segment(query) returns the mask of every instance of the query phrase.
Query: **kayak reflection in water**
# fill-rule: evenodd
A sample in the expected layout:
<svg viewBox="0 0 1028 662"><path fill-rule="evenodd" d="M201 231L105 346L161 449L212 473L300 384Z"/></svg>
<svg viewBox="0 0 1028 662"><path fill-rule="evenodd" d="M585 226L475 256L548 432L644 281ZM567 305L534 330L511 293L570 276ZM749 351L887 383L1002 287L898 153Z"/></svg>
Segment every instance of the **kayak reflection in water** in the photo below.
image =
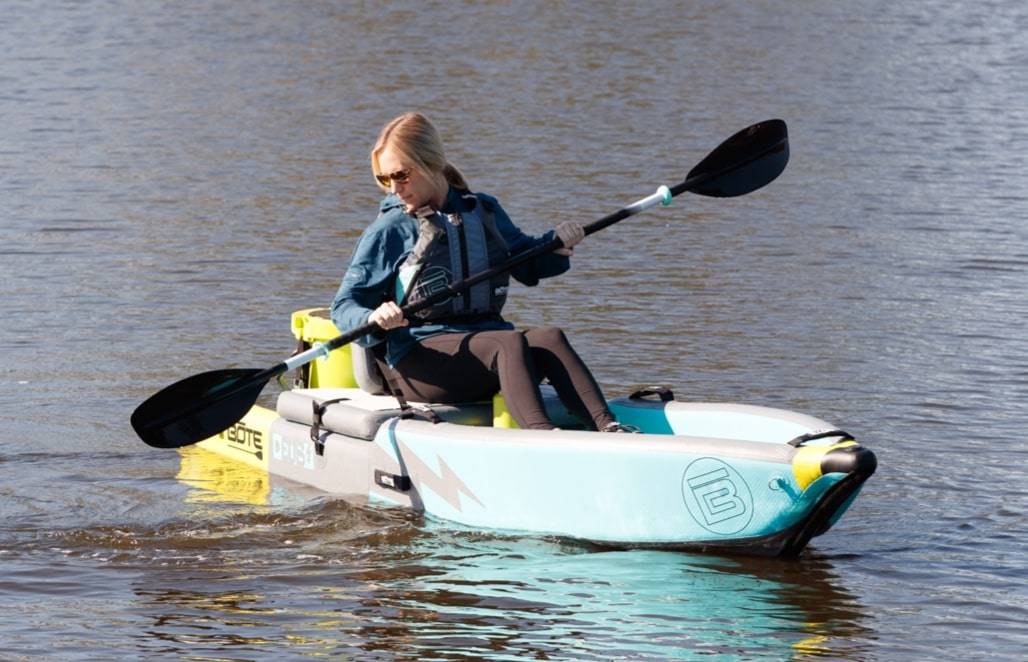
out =
<svg viewBox="0 0 1028 662"><path fill-rule="evenodd" d="M583 226L567 220L540 237L530 237L517 228L495 198L471 191L462 173L447 161L439 134L430 121L419 113L406 113L384 126L371 153L372 170L380 188L385 192L377 216L358 241L332 306L331 318L339 329L355 328L372 321L382 329L356 340L358 345L372 350L394 391L408 399L424 402L452 403L488 400L500 391L514 420L523 429L554 429L554 424L547 416L538 384L549 379L564 407L597 430L617 432L626 430L615 421L598 384L561 329L552 326L519 331L500 315L507 296L509 275L528 287L569 270L573 247L585 237ZM556 235L565 246L515 267L512 271L477 284L452 297L405 318L400 306L422 299L452 283L501 264L513 256L552 240Z"/></svg>

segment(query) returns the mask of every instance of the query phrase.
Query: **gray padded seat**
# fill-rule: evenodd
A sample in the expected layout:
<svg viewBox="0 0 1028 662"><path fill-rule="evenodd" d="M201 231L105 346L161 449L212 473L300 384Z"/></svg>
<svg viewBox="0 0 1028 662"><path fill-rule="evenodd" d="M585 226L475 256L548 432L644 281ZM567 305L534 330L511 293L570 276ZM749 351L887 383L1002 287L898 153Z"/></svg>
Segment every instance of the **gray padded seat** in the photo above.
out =
<svg viewBox="0 0 1028 662"><path fill-rule="evenodd" d="M356 438L372 440L382 423L401 415L396 398L389 396L369 394L359 389L335 389L301 389L280 393L277 403L276 411L283 419L311 426L314 422L314 412L313 403L321 404L326 401L346 397L345 401L330 404L323 413L321 425L323 429ZM492 426L492 402L452 404L413 405L415 409L427 407L443 421L478 426Z"/></svg>
<svg viewBox="0 0 1028 662"><path fill-rule="evenodd" d="M313 403L321 404L327 401L345 398L345 400L328 405L323 413L320 428L358 439L370 440L374 438L380 426L387 421L401 415L401 410L395 397L384 395L373 395L356 388L313 389L298 389L280 393L276 408L278 415L289 421L310 426L314 425L314 412ZM492 401L455 404L425 404L411 403L415 410L422 408L431 409L442 421L475 426L492 426L493 414ZM543 385L541 389L547 413L557 426L567 428L581 426L580 421L569 413L557 397L551 385Z"/></svg>

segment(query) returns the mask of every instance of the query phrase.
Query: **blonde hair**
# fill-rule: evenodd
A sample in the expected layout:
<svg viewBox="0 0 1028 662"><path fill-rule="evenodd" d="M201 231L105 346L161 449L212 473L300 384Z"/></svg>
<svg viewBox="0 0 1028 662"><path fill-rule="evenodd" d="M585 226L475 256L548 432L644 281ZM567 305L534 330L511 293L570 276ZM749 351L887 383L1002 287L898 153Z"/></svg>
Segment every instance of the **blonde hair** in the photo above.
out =
<svg viewBox="0 0 1028 662"><path fill-rule="evenodd" d="M382 129L371 152L372 173L378 175L378 156L388 146L423 173L429 176L442 176L449 185L461 190L470 190L461 172L446 159L441 138L433 124L421 113L409 112L394 118ZM380 188L389 192L390 187L379 184Z"/></svg>

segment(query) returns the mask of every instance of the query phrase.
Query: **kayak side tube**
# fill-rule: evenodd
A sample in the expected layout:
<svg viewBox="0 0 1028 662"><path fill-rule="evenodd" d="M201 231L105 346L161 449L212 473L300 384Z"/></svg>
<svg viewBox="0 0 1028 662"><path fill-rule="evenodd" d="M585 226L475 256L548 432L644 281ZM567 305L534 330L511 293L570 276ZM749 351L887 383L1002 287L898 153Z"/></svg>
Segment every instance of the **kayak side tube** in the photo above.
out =
<svg viewBox="0 0 1028 662"><path fill-rule="evenodd" d="M409 507L470 526L557 535L613 546L723 549L775 555L797 554L811 537L827 530L835 511L848 502L856 484L851 480L838 487L850 474L830 470L801 488L792 465L798 450L786 444L663 435L608 435L571 431L548 432L543 439L537 431L491 430L485 439L481 430L457 425L398 420L383 426L375 440L375 480L370 497Z"/></svg>

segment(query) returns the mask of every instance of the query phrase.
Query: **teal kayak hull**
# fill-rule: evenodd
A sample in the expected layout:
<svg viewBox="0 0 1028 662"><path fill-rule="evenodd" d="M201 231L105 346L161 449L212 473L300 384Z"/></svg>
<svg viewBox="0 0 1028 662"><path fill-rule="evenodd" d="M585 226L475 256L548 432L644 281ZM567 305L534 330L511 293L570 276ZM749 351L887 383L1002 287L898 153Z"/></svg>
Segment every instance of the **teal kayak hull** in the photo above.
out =
<svg viewBox="0 0 1028 662"><path fill-rule="evenodd" d="M762 407L621 398L610 403L620 422L639 427L641 434L612 434L570 429L543 431L491 427L491 411L480 406L431 406L442 418L420 414L399 416L395 400L350 389L306 389L281 394L277 412L251 412L228 437L203 443L226 456L241 455L230 439L262 439L261 451L246 458L272 475L281 476L333 493L422 512L427 516L473 528L565 538L616 548L666 548L795 557L813 537L826 532L852 503L876 464L873 454L827 422L797 413ZM258 414L263 428L241 433Z"/></svg>

